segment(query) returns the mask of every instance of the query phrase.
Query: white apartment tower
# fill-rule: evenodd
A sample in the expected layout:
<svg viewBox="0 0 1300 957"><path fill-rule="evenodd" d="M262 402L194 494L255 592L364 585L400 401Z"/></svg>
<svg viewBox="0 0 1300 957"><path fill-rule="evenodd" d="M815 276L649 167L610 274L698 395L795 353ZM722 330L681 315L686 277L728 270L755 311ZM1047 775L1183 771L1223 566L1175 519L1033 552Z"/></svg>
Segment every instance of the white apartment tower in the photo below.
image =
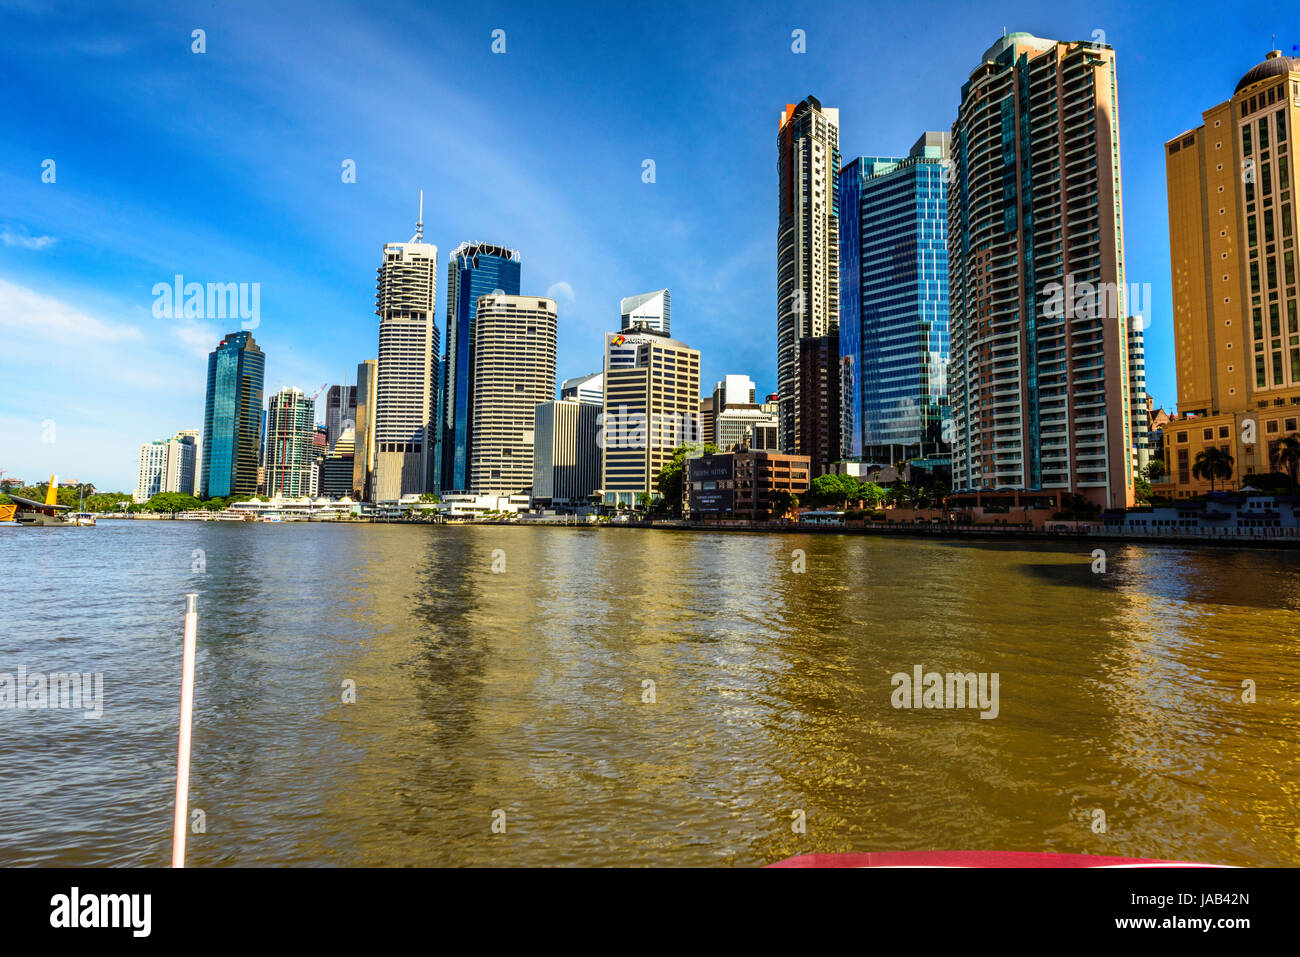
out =
<svg viewBox="0 0 1300 957"><path fill-rule="evenodd" d="M382 263L377 272L376 313L380 320L373 439L375 469L373 501L394 500L406 494L418 494L433 489L436 446L434 427L437 405L439 338L435 317L437 246L423 242L422 193L419 219L410 242L384 245Z"/></svg>

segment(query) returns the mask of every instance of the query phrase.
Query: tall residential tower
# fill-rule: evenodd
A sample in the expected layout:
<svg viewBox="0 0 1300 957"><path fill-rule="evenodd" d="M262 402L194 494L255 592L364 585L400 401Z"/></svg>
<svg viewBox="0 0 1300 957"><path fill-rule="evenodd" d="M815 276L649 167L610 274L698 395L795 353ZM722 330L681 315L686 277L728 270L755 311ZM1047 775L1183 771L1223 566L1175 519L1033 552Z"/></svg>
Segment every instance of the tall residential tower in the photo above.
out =
<svg viewBox="0 0 1300 957"><path fill-rule="evenodd" d="M953 485L956 490L1008 488L1081 495L1101 507L1133 504L1134 480L1127 363L1128 319L1124 266L1115 54L1109 46L1084 42L1061 42L1013 32L988 49L964 86L951 140L952 174L948 195L951 367L950 386L954 416Z"/></svg>
<svg viewBox="0 0 1300 957"><path fill-rule="evenodd" d="M797 105L788 104L780 116L778 139L779 213L777 244L777 375L780 412L780 440L783 451L798 451L799 413L798 375L800 340L837 333L840 311L839 288L839 109L824 108L816 98L810 95Z"/></svg>

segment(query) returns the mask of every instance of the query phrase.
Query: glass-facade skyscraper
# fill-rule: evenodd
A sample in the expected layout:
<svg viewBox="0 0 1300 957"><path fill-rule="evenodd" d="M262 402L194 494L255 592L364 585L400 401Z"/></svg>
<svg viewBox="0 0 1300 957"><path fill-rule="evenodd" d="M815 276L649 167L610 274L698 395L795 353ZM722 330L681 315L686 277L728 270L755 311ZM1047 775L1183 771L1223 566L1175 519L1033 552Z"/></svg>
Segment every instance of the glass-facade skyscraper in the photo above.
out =
<svg viewBox="0 0 1300 957"><path fill-rule="evenodd" d="M209 356L201 466L201 494L206 497L256 494L258 485L258 463L261 438L265 357L250 332L241 331L227 334Z"/></svg>
<svg viewBox="0 0 1300 957"><path fill-rule="evenodd" d="M840 320L841 428L842 453L846 459L891 463L902 457L935 455L944 441L944 419L949 416L947 389L949 342L946 178L949 134L927 131L905 157L861 157L845 165L840 175L841 240L840 245L841 316Z"/></svg>
<svg viewBox="0 0 1300 957"><path fill-rule="evenodd" d="M463 243L450 254L448 266L447 297L447 350L443 366L442 413L443 438L441 487L445 490L465 490L469 489L473 436L474 318L479 298L491 294L520 295L521 259L519 252L495 244Z"/></svg>

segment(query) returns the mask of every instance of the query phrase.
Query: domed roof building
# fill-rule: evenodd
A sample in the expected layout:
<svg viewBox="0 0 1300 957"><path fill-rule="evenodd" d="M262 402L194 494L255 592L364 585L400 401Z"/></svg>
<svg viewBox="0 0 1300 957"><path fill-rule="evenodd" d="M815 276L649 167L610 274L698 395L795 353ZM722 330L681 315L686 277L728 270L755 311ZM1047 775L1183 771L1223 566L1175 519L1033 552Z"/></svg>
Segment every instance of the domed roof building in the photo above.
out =
<svg viewBox="0 0 1300 957"><path fill-rule="evenodd" d="M1300 72L1300 57L1284 56L1278 49L1269 52L1264 60L1249 70L1238 83L1234 91L1234 96L1249 87L1265 80L1291 72Z"/></svg>

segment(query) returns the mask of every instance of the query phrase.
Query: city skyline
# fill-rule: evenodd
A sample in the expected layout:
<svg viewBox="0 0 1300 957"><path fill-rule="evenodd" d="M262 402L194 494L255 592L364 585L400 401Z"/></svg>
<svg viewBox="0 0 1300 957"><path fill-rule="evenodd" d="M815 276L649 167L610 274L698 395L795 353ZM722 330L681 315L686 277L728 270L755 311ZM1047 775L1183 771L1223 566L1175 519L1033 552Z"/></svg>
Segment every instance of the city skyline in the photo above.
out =
<svg viewBox="0 0 1300 957"><path fill-rule="evenodd" d="M681 46L681 63L637 79L614 72L585 123L607 123L611 131L579 177L555 151L524 150L519 160L503 160L538 130L527 109L576 80L553 76L518 101L517 127L503 132L504 121L472 120L477 152L489 186L466 186L464 173L394 151L364 152L370 126L395 119L382 109L366 117L376 87L322 90L323 78L294 76L296 98L275 101L311 129L310 145L289 147L287 136L264 124L243 141L213 141L207 129L237 104L264 103L269 93L235 76L232 61L256 60L277 42L290 72L325 38L294 39L289 24L267 13L233 26L216 15L206 27L206 53L189 52L191 24L157 13L91 47L49 20L13 10L30 32L46 31L53 70L82 77L50 81L29 52L6 46L31 106L11 105L3 141L17 161L0 172L10 203L0 250L0 329L56 348L53 374L5 365L11 386L0 406L7 469L20 475L60 472L110 487L131 488L139 442L198 425L203 385L189 364L238 325L200 319L156 319L152 287L179 274L198 282L260 282L261 314L256 334L270 357L266 391L343 381L374 349L368 285L375 249L409 227L413 196L426 189L428 242L448 249L470 237L490 235L520 250L530 263L529 291L558 298L560 379L590 372L622 298L639 289L670 287L677 302L676 332L701 351L704 383L736 371L753 376L764 395L775 388L771 316L776 248L771 218L771 122L784 105L812 94L840 110L842 155L903 155L918 129L947 130L955 116L960 85L978 53L1006 27L1057 39L1090 39L1097 30L1116 49L1119 75L1128 279L1153 286L1152 321L1146 340L1148 389L1165 409L1175 404L1163 143L1190 129L1270 47L1291 48L1261 16L1212 44L1191 16L1153 43L1149 21L1105 4L1085 16L1024 14L1013 3L991 20L953 7L934 35L947 51L924 85L901 82L887 98L872 86L878 72L857 67L834 23L841 11L720 24L699 13L671 30L647 24L646 43ZM445 25L463 48L447 55L494 88L533 70L556 29L529 13L505 11L499 17L508 37L504 57L490 53L492 21L473 19ZM124 71L132 78L104 108L127 124L101 158L84 154L60 121L43 134L14 112L32 108L57 116L97 71ZM754 73L752 88L722 93L719 108L694 117L675 108L678 96L729 64ZM387 24L367 24L361 48L392 47L394 75L411 70L413 54L400 27L440 23L430 14L401 10ZM308 115L325 93L340 93L346 135L327 134ZM178 74L159 105L186 103L182 113L138 111L128 91L157 88L168 71ZM879 67L899 71L927 45L900 32L900 42L882 51ZM612 103L638 102L657 80L673 93L664 104L648 96L645 116L612 118ZM727 162L742 182L722 186L702 171L709 163ZM583 71L609 71L613 58L595 43ZM157 140L164 156L151 160L132 143ZM1154 54L1163 45L1181 49L1176 69ZM57 181L41 183L44 158L57 161ZM159 168L200 155L196 171ZM791 34L805 30L807 53L793 53ZM214 84L234 99L224 106L202 84ZM340 167L355 162L356 183L342 182ZM55 442L41 441L46 420L56 423ZM501 198L527 186L530 203ZM641 215L647 228L613 230ZM107 195L123 215L103 216ZM723 45L722 67L704 62ZM177 241L182 227L195 234L189 245ZM140 174L153 190L125 183ZM212 181L220 157L229 173ZM558 41L587 45L589 34ZM271 211L290 225L267 225ZM446 313L442 290L433 314ZM342 229L319 229L331 217Z"/></svg>

